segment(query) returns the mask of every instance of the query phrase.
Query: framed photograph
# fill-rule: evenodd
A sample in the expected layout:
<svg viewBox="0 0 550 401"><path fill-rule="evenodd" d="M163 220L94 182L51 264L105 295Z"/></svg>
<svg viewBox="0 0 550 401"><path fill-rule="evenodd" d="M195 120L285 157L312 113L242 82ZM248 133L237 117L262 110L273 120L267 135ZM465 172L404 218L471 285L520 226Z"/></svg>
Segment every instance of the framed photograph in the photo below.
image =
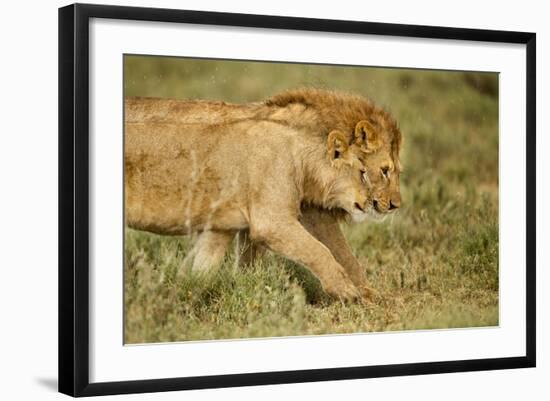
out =
<svg viewBox="0 0 550 401"><path fill-rule="evenodd" d="M73 396L84 396L534 367L535 363L535 33L531 33L161 9L76 4L59 9L59 391Z"/></svg>

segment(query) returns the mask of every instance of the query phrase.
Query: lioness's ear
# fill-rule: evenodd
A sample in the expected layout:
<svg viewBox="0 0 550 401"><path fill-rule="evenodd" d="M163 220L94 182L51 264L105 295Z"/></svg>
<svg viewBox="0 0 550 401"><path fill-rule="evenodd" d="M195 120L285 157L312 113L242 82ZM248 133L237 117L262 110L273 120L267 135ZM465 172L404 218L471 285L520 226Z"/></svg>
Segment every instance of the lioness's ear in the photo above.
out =
<svg viewBox="0 0 550 401"><path fill-rule="evenodd" d="M361 150L367 153L371 153L377 150L380 146L380 140L377 133L372 125L366 120L361 120L356 124L355 131L355 143L360 146Z"/></svg>
<svg viewBox="0 0 550 401"><path fill-rule="evenodd" d="M332 130L328 136L327 145L329 156L333 162L337 160L343 160L347 159L348 147L349 149L348 141L344 133L338 130Z"/></svg>

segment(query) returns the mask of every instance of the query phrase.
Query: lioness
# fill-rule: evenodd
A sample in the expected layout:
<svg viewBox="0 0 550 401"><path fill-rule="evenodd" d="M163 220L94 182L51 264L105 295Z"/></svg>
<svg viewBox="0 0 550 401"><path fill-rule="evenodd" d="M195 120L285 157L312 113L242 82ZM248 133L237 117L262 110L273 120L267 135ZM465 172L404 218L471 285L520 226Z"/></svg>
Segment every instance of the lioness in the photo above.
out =
<svg viewBox="0 0 550 401"><path fill-rule="evenodd" d="M385 112L363 98L340 93L315 90L301 90L283 93L264 102L244 105L234 105L218 102L205 102L136 98L127 98L126 103L126 121L127 133L140 127L154 137L154 129L162 131L171 130L188 133L200 131L206 124L217 124L217 129L254 131L265 130L259 141L263 141L266 132L277 134L282 127L273 123L285 124L287 135L297 137L318 137L332 139L327 145L327 151L342 145L366 167L367 172L363 176L362 188L367 190L367 206L358 205L365 211L374 210L381 214L400 207L399 182L399 150L401 135L393 119ZM328 248L334 257L344 268L354 284L366 295L368 289L364 270L353 255L338 225L338 220L350 212L348 207L320 200L319 195L323 198L322 187L308 185L299 201L298 219L308 231ZM190 256L194 257L194 267L201 267L216 264L222 259L238 227L195 227L187 220L186 230L195 229L203 230ZM327 292L345 298L357 296L355 291L334 291L322 276L322 269L310 266L320 279ZM160 230L142 221L136 227L162 233L177 233L173 228ZM127 148L127 177L135 168L135 160L132 162L131 152ZM350 214L357 220L363 219L366 214L355 211ZM249 225L253 239L263 237L256 235L253 225ZM138 153L140 162L146 162L145 152ZM268 155L275 160L279 157L276 150ZM291 255L286 254L292 259L307 263ZM181 195L181 188L175 188L175 192ZM272 171L272 166L266 166L267 171ZM329 132L329 126L338 128ZM162 213L169 214L173 207ZM192 183L197 177L190 175ZM236 143L244 145L237 137ZM225 146L222 141L215 146ZM244 126L244 121L253 126ZM221 204L218 198L216 209ZM335 141L336 137L344 141Z"/></svg>

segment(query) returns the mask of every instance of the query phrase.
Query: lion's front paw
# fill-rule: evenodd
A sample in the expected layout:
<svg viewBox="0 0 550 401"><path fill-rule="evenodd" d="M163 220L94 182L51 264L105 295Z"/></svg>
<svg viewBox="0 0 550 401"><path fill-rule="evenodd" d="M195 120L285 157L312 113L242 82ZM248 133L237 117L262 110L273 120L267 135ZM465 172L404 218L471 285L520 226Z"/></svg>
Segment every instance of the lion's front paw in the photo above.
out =
<svg viewBox="0 0 550 401"><path fill-rule="evenodd" d="M346 277L343 277L338 280L330 283L325 286L325 291L330 295L343 301L348 302L355 302L361 298L361 294L359 290L355 286L350 279Z"/></svg>

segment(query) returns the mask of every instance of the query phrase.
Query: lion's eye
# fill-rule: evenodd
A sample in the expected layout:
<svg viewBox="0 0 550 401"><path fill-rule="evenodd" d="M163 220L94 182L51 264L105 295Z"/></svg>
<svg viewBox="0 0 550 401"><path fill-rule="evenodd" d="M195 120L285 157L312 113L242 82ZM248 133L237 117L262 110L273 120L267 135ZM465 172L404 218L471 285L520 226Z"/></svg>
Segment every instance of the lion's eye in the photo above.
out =
<svg viewBox="0 0 550 401"><path fill-rule="evenodd" d="M366 170L362 170L360 171L361 175L361 180L364 184L367 180L366 175Z"/></svg>
<svg viewBox="0 0 550 401"><path fill-rule="evenodd" d="M382 175L386 178L389 178L390 171L389 167L385 166L381 168Z"/></svg>

